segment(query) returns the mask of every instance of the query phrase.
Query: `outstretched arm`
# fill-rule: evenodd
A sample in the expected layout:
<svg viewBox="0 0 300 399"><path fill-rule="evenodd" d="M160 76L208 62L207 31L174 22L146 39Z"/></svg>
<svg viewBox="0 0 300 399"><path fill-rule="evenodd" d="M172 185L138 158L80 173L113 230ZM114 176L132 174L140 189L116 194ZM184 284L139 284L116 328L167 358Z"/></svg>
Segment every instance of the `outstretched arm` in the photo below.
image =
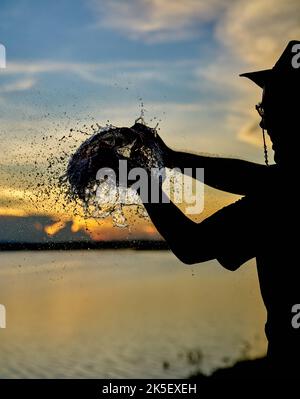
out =
<svg viewBox="0 0 300 399"><path fill-rule="evenodd" d="M185 152L175 151L166 145L158 134L156 140L162 151L165 164L168 168L178 168L184 173L185 168L192 169L195 174L196 168L203 168L205 184L217 189L239 195L246 195L260 189L264 184L274 166L268 167L264 165L238 159L199 155Z"/></svg>
<svg viewBox="0 0 300 399"><path fill-rule="evenodd" d="M213 157L198 155L182 152L175 151L168 149L167 164L169 168L179 167L184 173L184 168L192 168L194 171L197 168L204 168L204 174L205 184L217 189L239 195L245 195L250 193L257 189L265 180L266 176L270 169L267 166L246 161L237 159Z"/></svg>

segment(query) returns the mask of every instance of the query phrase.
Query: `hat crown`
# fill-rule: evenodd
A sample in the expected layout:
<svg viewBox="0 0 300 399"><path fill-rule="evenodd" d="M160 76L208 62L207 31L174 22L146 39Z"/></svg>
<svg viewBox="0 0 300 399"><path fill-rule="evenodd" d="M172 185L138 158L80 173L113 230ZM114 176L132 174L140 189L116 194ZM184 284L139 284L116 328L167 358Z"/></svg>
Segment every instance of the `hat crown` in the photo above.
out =
<svg viewBox="0 0 300 399"><path fill-rule="evenodd" d="M288 44L280 57L272 69L265 70L246 73L239 75L248 78L258 85L259 87L263 88L266 84L272 78L279 81L287 77L295 81L299 82L300 74L300 41L292 40Z"/></svg>
<svg viewBox="0 0 300 399"><path fill-rule="evenodd" d="M292 40L294 41L290 41L280 57L276 63L273 68L275 72L295 72L295 71L300 73L300 41Z"/></svg>

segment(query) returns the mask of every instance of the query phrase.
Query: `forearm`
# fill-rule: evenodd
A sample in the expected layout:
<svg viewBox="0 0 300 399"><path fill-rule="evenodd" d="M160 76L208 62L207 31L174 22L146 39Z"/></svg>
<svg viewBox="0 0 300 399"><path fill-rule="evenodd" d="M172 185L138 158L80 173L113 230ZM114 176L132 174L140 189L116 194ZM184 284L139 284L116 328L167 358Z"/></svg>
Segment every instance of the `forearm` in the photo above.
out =
<svg viewBox="0 0 300 399"><path fill-rule="evenodd" d="M146 209L150 218L158 231L166 241L174 254L183 262L187 264L202 262L215 258L213 251L212 241L202 232L201 225L194 222L184 215L185 214L170 201L167 203L143 203ZM204 245L201 251L199 251L198 244L201 240Z"/></svg>
<svg viewBox="0 0 300 399"><path fill-rule="evenodd" d="M204 168L204 180L205 184L217 189L239 195L245 195L253 191L264 178L267 168L266 166L249 162L247 161L236 159L213 157L198 155L183 152L171 151L170 154L168 167L173 168L179 168L184 172L184 168L190 168L195 172L196 168Z"/></svg>
<svg viewBox="0 0 300 399"><path fill-rule="evenodd" d="M171 202L167 203L143 203L151 220L158 231L162 236L169 244L171 246L179 240L181 235L185 234L191 229L193 222L188 218Z"/></svg>

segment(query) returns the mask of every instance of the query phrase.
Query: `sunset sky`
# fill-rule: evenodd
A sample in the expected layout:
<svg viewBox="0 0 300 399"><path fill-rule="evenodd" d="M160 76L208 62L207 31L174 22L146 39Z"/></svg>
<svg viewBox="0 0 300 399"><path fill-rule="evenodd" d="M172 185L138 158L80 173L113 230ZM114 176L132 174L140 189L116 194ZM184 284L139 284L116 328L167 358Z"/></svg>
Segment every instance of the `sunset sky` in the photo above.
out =
<svg viewBox="0 0 300 399"><path fill-rule="evenodd" d="M296 0L281 1L277 0L184 0L62 0L58 2L31 0L0 0L0 41L7 49L7 69L0 69L0 135L1 139L0 172L0 217L11 217L17 227L18 216L24 218L30 215L49 215L57 224L46 226L46 233L51 235L64 228L66 220L73 220L72 232L85 229L85 223L59 206L54 207L53 184L48 191L49 199L37 198L35 191L30 202L30 190L35 190L36 176L33 170L46 180L47 158L52 155L59 157L63 150L71 154L71 146L77 145L87 137L78 135L79 142L70 141L64 142L58 141L73 128L78 129L96 122L103 126L107 121L118 126L130 126L140 114L143 103L147 123L152 127L159 121L160 135L173 148L224 156L237 157L263 163L262 137L258 127L259 119L253 106L261 99L260 90L248 81L237 76L243 72L272 67L290 39L300 39L300 2ZM106 220L100 226L93 221L88 222L90 229L88 234L97 239L126 238L129 231L111 228L111 221ZM209 191L206 198L204 215L231 201L232 197ZM132 233L142 237L156 237L154 228L148 222L132 222Z"/></svg>

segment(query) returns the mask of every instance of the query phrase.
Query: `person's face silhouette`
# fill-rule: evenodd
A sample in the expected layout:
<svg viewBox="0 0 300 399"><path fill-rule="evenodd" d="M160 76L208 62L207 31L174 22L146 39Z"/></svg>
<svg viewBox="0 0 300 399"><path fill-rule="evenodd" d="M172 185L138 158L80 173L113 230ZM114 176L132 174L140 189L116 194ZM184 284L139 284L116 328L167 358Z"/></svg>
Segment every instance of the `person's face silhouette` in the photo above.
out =
<svg viewBox="0 0 300 399"><path fill-rule="evenodd" d="M260 127L266 130L272 142L272 148L274 151L274 159L277 164L291 164L294 160L295 145L291 144L292 136L298 128L298 123L297 118L293 112L294 108L294 102L290 92L287 91L285 87L274 85L266 85L263 91L261 106L262 110L259 110L262 115L262 119L260 123Z"/></svg>

